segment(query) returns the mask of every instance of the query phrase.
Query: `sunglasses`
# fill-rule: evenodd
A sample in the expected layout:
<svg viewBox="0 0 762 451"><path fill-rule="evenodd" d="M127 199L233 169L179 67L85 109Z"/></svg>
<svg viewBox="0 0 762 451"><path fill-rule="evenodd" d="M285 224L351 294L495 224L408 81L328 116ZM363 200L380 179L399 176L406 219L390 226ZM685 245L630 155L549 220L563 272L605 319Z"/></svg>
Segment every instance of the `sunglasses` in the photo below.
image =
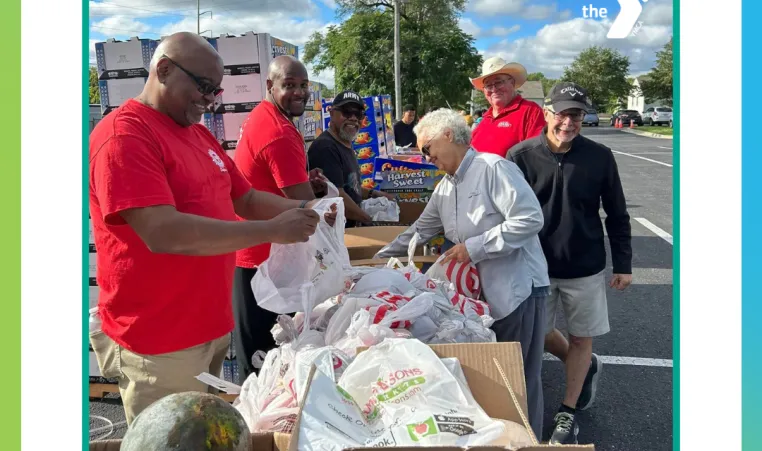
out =
<svg viewBox="0 0 762 451"><path fill-rule="evenodd" d="M364 115L364 111L357 109L337 109L337 111L341 113L344 118L348 119L354 116L358 119L361 119Z"/></svg>
<svg viewBox="0 0 762 451"><path fill-rule="evenodd" d="M431 137L427 142L421 149L421 153L426 157L430 157L430 149L431 143L435 137Z"/></svg>
<svg viewBox="0 0 762 451"><path fill-rule="evenodd" d="M196 83L198 91L203 95L207 95L212 94L216 97L220 95L224 90L220 87L207 82L201 77L197 76L184 68L180 65L164 54L161 58L165 58L182 71L188 76Z"/></svg>

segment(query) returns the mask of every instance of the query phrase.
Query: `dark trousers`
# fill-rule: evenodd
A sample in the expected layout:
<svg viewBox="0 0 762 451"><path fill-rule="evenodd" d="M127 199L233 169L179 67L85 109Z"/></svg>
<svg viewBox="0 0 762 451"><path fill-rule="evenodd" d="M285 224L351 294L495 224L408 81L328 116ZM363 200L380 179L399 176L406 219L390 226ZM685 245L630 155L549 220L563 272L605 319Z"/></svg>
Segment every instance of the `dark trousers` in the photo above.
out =
<svg viewBox="0 0 762 451"><path fill-rule="evenodd" d="M266 353L276 347L271 331L276 322L278 314L261 308L257 303L252 292L251 281L256 273L256 269L236 267L234 276L232 301L235 324L233 339L234 349L239 368L241 383L251 374L260 371L252 365L252 357L256 351L260 350Z"/></svg>
<svg viewBox="0 0 762 451"><path fill-rule="evenodd" d="M543 391L541 373L544 350L545 302L547 287L534 288L532 295L520 304L518 308L508 316L495 322L491 328L495 332L497 342L520 342L522 349L527 394L528 420L538 440L541 440L543 424Z"/></svg>

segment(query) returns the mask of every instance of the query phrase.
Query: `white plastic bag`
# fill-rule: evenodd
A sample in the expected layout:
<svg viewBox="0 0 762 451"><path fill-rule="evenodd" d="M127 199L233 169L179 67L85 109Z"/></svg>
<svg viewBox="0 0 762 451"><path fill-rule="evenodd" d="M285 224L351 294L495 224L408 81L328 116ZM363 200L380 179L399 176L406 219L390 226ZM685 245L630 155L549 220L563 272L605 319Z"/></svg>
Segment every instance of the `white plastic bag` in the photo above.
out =
<svg viewBox="0 0 762 451"><path fill-rule="evenodd" d="M373 221L379 221L398 222L400 210L399 205L395 202L390 200L385 197L379 197L377 198L373 198L362 201L360 207L371 217Z"/></svg>
<svg viewBox="0 0 762 451"><path fill-rule="evenodd" d="M477 268L472 262L466 263L460 263L454 260L448 262L443 264L441 263L444 258L443 254L437 260L424 274L433 279L450 282L458 293L469 298L475 299L479 299L481 292L481 286L479 274Z"/></svg>
<svg viewBox="0 0 762 451"><path fill-rule="evenodd" d="M339 450L351 447L472 446L487 445L501 437L505 429L504 423L490 419L464 387L430 348L417 340L405 339L387 339L357 356L340 378L338 385L320 371L316 371L308 393L304 400L300 428L295 432L299 450Z"/></svg>
<svg viewBox="0 0 762 451"><path fill-rule="evenodd" d="M347 275L351 267L348 252L344 244L344 227L345 221L343 201L341 198L323 198L313 208L321 217L316 231L306 243L283 244L272 244L269 258L260 267L251 282L253 293L259 306L273 312L283 314L301 311L309 314L314 305L336 295L349 288L350 282ZM335 224L332 228L325 221L324 216L335 202L338 211ZM305 300L303 293L306 285L313 288L311 296Z"/></svg>

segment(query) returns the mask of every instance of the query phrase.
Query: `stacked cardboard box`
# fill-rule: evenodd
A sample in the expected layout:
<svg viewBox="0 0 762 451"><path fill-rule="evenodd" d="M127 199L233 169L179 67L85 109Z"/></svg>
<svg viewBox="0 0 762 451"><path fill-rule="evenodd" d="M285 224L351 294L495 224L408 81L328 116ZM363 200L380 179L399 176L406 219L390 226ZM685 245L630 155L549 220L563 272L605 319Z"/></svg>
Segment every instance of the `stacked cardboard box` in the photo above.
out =
<svg viewBox="0 0 762 451"><path fill-rule="evenodd" d="M134 37L127 41L117 41L113 39L95 44L98 77L101 102L101 110L104 115L120 105L125 101L138 95L142 90L148 76L151 59L158 45L158 41Z"/></svg>

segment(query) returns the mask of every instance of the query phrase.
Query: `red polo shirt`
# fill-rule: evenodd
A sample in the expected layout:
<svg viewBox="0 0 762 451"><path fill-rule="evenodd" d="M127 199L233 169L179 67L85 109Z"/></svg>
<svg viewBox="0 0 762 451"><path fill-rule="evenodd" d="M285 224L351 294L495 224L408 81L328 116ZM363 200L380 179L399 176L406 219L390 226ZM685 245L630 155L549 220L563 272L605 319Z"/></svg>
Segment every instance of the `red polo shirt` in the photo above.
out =
<svg viewBox="0 0 762 451"><path fill-rule="evenodd" d="M523 99L519 94L494 117L491 108L485 112L482 119L472 133L472 145L477 151L495 154L505 158L510 148L522 141L539 135L546 124L542 109L537 103Z"/></svg>
<svg viewBox="0 0 762 451"><path fill-rule="evenodd" d="M202 124L182 128L167 116L134 100L129 100L101 120L90 135L89 202L97 254L97 282L100 288L98 303L103 332L121 346L139 354L161 354L189 348L223 336L233 329L231 298L235 258L233 253L215 256L190 256L153 253L120 215L123 210L169 204L181 212L221 220L236 221L233 202L250 190L250 186L209 131Z"/></svg>
<svg viewBox="0 0 762 451"><path fill-rule="evenodd" d="M274 104L264 100L251 112L242 126L241 137L237 144L234 156L235 164L254 189L271 193L284 197L282 188L308 182L307 161L304 140L294 124L284 116ZM269 257L270 244L263 244L239 251L236 255L236 266L246 268L256 268Z"/></svg>

